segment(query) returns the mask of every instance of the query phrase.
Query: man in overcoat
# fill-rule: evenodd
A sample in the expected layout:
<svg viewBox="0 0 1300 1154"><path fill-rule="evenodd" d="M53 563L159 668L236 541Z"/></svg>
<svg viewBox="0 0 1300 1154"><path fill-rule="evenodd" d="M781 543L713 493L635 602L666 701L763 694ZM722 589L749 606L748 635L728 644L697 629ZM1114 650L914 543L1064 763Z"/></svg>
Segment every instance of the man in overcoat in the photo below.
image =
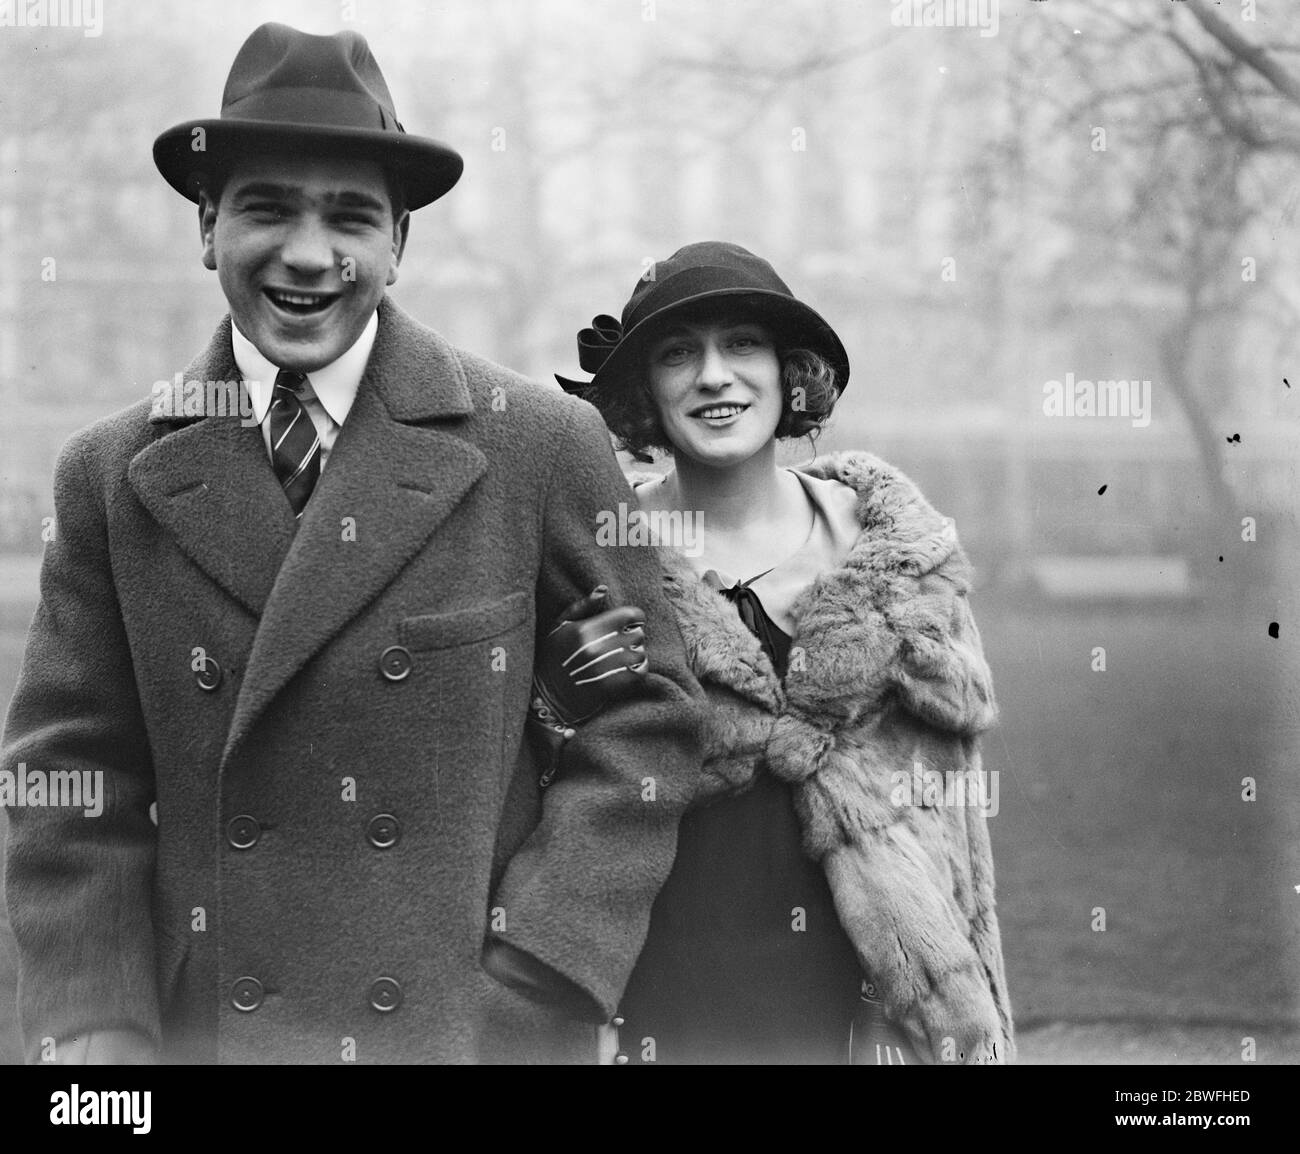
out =
<svg viewBox="0 0 1300 1154"><path fill-rule="evenodd" d="M597 1025L612 1013L646 934L650 906L672 863L678 817L697 780L699 699L650 549L597 547L598 519L629 495L596 410L461 350L406 315L389 299L413 210L446 193L461 175L458 154L400 128L379 68L360 35L313 36L266 24L247 40L233 66L219 119L182 124L157 139L154 160L172 186L199 204L203 262L217 273L231 310L180 382L72 437L55 468L56 531L43 560L41 598L4 733L2 771L23 782L25 804L10 808L7 897L20 957L20 1009L29 1061L325 1062L587 1060ZM558 779L539 787L541 753L524 737L535 646L567 604L603 583L612 602L645 610L649 670L633 693L581 727L568 743ZM102 813L56 803L27 787L59 776L100 790ZM211 411L232 381L252 411Z"/></svg>

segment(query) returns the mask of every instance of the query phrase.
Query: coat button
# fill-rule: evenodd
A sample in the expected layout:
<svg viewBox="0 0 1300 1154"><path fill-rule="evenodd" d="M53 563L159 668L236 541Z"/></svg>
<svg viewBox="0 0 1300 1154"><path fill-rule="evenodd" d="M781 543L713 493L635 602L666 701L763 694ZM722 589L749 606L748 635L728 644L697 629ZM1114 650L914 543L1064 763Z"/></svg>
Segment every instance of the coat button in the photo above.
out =
<svg viewBox="0 0 1300 1154"><path fill-rule="evenodd" d="M222 682L223 673L220 664L214 659L207 656L201 669L196 670L194 674L197 685L202 690L210 692L216 690Z"/></svg>
<svg viewBox="0 0 1300 1154"><path fill-rule="evenodd" d="M619 1065L625 1065L629 1063L629 1056L625 1053L618 1053L615 1057L615 1063Z"/></svg>
<svg viewBox="0 0 1300 1154"><path fill-rule="evenodd" d="M258 979L251 977L241 977L234 982L231 988L230 1000L233 1007L242 1012L250 1012L255 1010L262 1004L264 993L263 986Z"/></svg>
<svg viewBox="0 0 1300 1154"><path fill-rule="evenodd" d="M612 1026L616 1028L620 1028L625 1024L625 1019L620 1016L615 1016L611 1022Z"/></svg>
<svg viewBox="0 0 1300 1154"><path fill-rule="evenodd" d="M380 658L380 671L387 680L398 681L405 679L410 673L412 666L412 658L410 653L404 646L391 646L383 651Z"/></svg>
<svg viewBox="0 0 1300 1154"><path fill-rule="evenodd" d="M391 814L380 814L371 819L367 827L367 836L372 845L380 849L390 848L398 841L400 834L400 828L397 819Z"/></svg>
<svg viewBox="0 0 1300 1154"><path fill-rule="evenodd" d="M382 977L373 982L369 990L370 1005L376 1010L382 1013L390 1012L398 1008L402 1000L402 991L398 982L392 978Z"/></svg>
<svg viewBox="0 0 1300 1154"><path fill-rule="evenodd" d="M234 848L242 850L252 848L260 840L261 828L259 822L251 816L245 815L239 815L229 821L227 828L227 836L229 844Z"/></svg>

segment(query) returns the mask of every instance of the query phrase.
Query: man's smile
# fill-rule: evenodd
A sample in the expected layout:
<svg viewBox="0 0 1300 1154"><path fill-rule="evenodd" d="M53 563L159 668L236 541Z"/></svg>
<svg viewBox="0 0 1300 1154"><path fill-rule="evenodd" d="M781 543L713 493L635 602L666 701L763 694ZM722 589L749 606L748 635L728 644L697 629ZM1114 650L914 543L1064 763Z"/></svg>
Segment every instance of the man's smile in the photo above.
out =
<svg viewBox="0 0 1300 1154"><path fill-rule="evenodd" d="M342 294L337 292L330 293L326 292L294 289L284 289L267 287L262 290L264 295L277 311L295 317L311 316L325 312Z"/></svg>

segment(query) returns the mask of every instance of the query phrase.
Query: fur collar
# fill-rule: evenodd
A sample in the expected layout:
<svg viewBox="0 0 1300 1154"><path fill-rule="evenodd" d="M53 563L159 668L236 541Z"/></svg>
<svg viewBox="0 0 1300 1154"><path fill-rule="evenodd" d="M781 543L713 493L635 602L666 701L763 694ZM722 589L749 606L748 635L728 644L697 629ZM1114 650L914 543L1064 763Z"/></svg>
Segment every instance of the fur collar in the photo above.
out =
<svg viewBox="0 0 1300 1154"><path fill-rule="evenodd" d="M953 603L969 589L969 565L959 545L953 520L938 514L907 475L870 453L845 451L806 467L808 475L841 481L856 490L860 534L841 566L820 576L795 602L790 671L783 687L767 657L726 599L700 581L689 561L672 547L660 546L666 592L675 607L693 669L702 684L720 686L770 714L792 709L826 732L857 723L890 697L928 722L954 733L975 733L990 726L995 716L990 679L981 655L967 651L953 631Z"/></svg>

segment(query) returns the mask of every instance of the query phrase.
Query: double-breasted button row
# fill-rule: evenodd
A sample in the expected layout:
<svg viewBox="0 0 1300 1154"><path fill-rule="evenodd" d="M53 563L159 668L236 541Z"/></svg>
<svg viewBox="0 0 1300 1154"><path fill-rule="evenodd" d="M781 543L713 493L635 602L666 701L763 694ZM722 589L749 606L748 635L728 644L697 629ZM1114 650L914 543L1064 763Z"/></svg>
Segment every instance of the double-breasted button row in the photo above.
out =
<svg viewBox="0 0 1300 1154"><path fill-rule="evenodd" d="M263 1003L265 996L264 986L256 977L242 976L234 981L230 989L230 1002L234 1009L244 1013L256 1011ZM376 1012L387 1013L397 1010L402 1001L403 993L400 983L391 977L380 977L371 984L368 991L369 1004Z"/></svg>
<svg viewBox="0 0 1300 1154"><path fill-rule="evenodd" d="M400 681L406 678L411 671L413 663L411 653L404 646L396 645L387 648L381 653L379 663L380 671L383 677L391 681Z"/></svg>
<svg viewBox="0 0 1300 1154"><path fill-rule="evenodd" d="M250 815L242 814L231 819L226 826L227 842L233 848L242 850L251 849L259 842L262 832L260 822ZM372 817L367 825L367 839L377 849L386 849L396 845L400 837L400 824L394 815L383 813Z"/></svg>

